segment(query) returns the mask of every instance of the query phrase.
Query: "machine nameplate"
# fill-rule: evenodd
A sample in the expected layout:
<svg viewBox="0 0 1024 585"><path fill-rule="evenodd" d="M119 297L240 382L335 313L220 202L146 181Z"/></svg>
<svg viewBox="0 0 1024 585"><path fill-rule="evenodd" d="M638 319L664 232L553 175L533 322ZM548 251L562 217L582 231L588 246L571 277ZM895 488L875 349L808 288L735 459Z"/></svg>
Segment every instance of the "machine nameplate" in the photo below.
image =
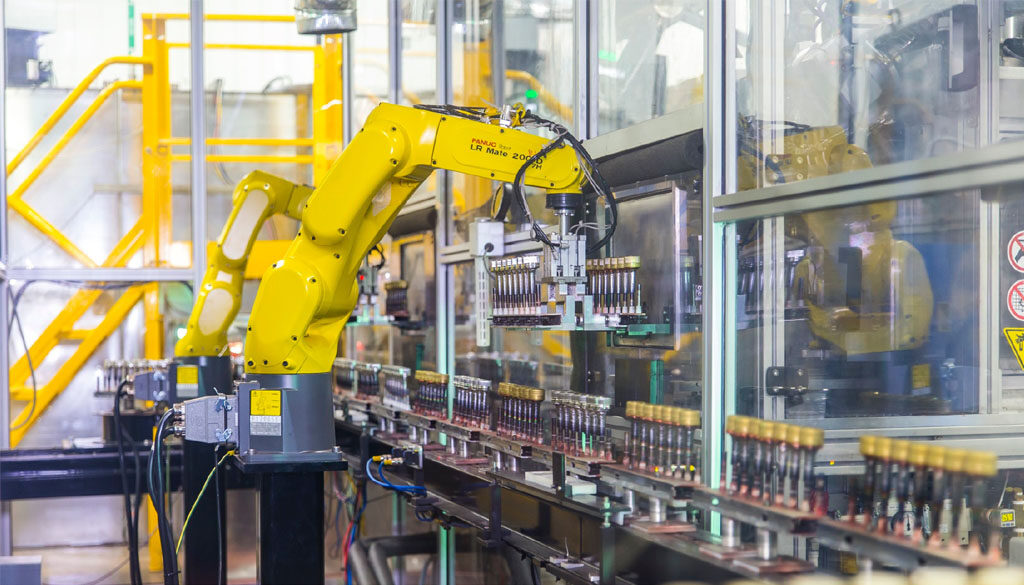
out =
<svg viewBox="0 0 1024 585"><path fill-rule="evenodd" d="M266 416L254 414L250 416L250 435L257 436L281 436L282 430L281 416Z"/></svg>

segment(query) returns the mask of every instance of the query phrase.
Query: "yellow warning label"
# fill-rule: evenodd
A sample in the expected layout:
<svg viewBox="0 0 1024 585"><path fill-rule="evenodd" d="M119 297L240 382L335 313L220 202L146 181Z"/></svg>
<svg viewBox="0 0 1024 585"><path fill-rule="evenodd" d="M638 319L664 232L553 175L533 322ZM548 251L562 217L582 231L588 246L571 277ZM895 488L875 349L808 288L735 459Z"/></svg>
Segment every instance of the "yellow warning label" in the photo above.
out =
<svg viewBox="0 0 1024 585"><path fill-rule="evenodd" d="M198 384L198 366L190 365L179 365L177 368L177 385L193 385Z"/></svg>
<svg viewBox="0 0 1024 585"><path fill-rule="evenodd" d="M1013 510L1002 510L1000 516L1001 527L1011 527L1015 526L1015 514Z"/></svg>
<svg viewBox="0 0 1024 585"><path fill-rule="evenodd" d="M915 364L912 369L912 388L915 389L928 388L931 386L930 375L930 364Z"/></svg>
<svg viewBox="0 0 1024 585"><path fill-rule="evenodd" d="M250 394L250 415L257 416L281 416L281 390L252 390Z"/></svg>
<svg viewBox="0 0 1024 585"><path fill-rule="evenodd" d="M1003 329L1006 338L1012 352L1016 358L1021 368L1024 369L1024 328L1012 328L1008 327Z"/></svg>

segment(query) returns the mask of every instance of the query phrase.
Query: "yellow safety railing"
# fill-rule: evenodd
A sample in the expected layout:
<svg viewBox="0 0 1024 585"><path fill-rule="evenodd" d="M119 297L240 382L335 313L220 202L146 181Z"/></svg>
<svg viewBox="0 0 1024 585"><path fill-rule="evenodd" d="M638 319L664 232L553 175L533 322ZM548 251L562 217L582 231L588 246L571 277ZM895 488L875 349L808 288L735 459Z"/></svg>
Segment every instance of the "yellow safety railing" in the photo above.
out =
<svg viewBox="0 0 1024 585"><path fill-rule="evenodd" d="M173 147L190 145L190 138L170 136L170 87L168 73L168 50L190 46L186 43L168 43L164 33L167 20L188 20L187 14L143 14L143 56L114 56L102 62L78 83L5 168L9 176L25 162L82 97L102 72L112 65L143 65L142 81L120 80L103 87L8 196L8 205L74 259L88 267L123 267L142 250L146 266L166 266L166 249L170 242L171 164L191 160L187 153L173 153ZM24 196L110 97L124 90L141 91L143 116L143 203L141 216L99 264L24 200ZM16 447L33 424L140 300L145 305L145 357L162 357L163 323L160 311L158 282L128 287L110 307L104 309L105 316L96 327L86 328L75 325L107 292L95 289L76 290L72 297L9 370L11 400L27 403L12 420L11 445ZM341 101L341 81L330 78L328 71L341 71L341 35L325 37L323 44L315 46L223 43L206 44L206 49L297 51L311 51L314 55L315 76L312 96L313 138L208 138L207 145L221 146L292 147L311 150L312 154L297 154L292 156L256 154L209 154L207 162L314 164L314 175L318 179L341 150L341 110L330 105ZM31 373L28 360L38 369L57 346L68 341L77 344L71 355L59 365L54 375L33 390L27 383ZM205 15L209 21L273 22L294 22L291 16L233 15ZM279 250L281 242L267 242L267 249Z"/></svg>

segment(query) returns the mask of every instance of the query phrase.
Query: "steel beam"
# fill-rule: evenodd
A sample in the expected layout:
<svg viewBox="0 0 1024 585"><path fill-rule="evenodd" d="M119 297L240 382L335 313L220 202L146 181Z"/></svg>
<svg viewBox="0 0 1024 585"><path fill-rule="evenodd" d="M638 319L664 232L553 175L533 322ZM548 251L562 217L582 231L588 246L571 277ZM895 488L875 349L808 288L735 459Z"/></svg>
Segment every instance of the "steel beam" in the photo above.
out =
<svg viewBox="0 0 1024 585"><path fill-rule="evenodd" d="M151 268L10 268L6 271L8 279L12 281L60 281L80 283L101 282L124 282L133 283L156 282L193 282L194 271L190 269Z"/></svg>
<svg viewBox="0 0 1024 585"><path fill-rule="evenodd" d="M206 270L207 216L207 186L206 173L207 155L204 48L204 0L191 0L189 17L190 27L190 81L191 85L190 94L191 117L190 136L192 207L192 280L194 294L198 294Z"/></svg>
<svg viewBox="0 0 1024 585"><path fill-rule="evenodd" d="M10 445L9 351L8 347L9 333L8 304L9 282L5 274L0 280L0 313L3 317L3 324L0 328L0 422L3 426L0 430L0 449L7 450ZM0 219L0 264L6 269L9 260L7 216L6 129L6 58L0 58L0 162L5 168L4 172L0 172L0 198L5 204ZM12 539L10 505L5 502L0 502L0 556L8 556L12 554ZM6 47L6 32L5 3L0 1L0 47ZM0 460L0 473L4 464ZM4 497L0 487L0 500Z"/></svg>

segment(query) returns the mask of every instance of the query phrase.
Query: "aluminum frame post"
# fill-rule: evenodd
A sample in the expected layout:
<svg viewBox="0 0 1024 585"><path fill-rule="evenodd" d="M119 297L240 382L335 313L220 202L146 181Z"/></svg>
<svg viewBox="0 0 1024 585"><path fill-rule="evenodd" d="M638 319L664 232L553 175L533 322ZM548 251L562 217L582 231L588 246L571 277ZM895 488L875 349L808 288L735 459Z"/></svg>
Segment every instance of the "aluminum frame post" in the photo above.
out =
<svg viewBox="0 0 1024 585"><path fill-rule="evenodd" d="M0 58L0 160L5 166L4 172L0 172L0 198L4 203L4 211L0 220L0 268L3 272L0 276L0 315L4 316L2 330L0 334L0 418L3 424L0 434L0 449L10 449L10 412L8 327L9 323L8 289L9 285L7 270L9 260L7 215L8 211L7 201L6 144L6 58ZM0 507L0 556L10 556L12 552L12 520L9 502L1 502ZM0 48L6 47L6 32L5 3L0 1Z"/></svg>
<svg viewBox="0 0 1024 585"><path fill-rule="evenodd" d="M191 0L189 17L190 29L190 95L191 117L190 132L192 224L192 242L193 296L198 294L206 270L207 214L206 204L207 200L206 161L207 156L206 127L204 26L205 22L204 0Z"/></svg>

